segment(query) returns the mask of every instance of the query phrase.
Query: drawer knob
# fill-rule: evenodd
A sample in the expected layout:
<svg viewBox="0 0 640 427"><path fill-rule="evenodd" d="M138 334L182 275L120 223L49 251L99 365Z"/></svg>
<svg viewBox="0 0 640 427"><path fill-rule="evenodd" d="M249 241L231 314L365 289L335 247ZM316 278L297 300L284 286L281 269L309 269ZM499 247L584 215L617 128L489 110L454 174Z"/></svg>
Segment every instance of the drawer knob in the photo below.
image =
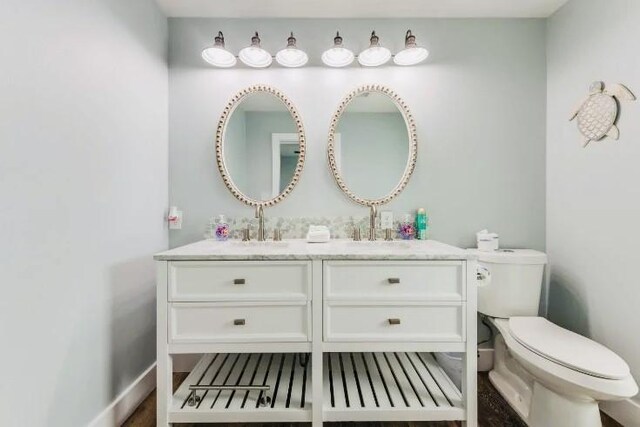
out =
<svg viewBox="0 0 640 427"><path fill-rule="evenodd" d="M398 278L388 278L388 283L391 284L398 284L400 283L400 279Z"/></svg>
<svg viewBox="0 0 640 427"><path fill-rule="evenodd" d="M233 281L234 285L244 285L246 282L246 280L244 279L234 279Z"/></svg>
<svg viewBox="0 0 640 427"><path fill-rule="evenodd" d="M388 321L390 325L399 325L401 322L399 318L389 318Z"/></svg>
<svg viewBox="0 0 640 427"><path fill-rule="evenodd" d="M233 322L235 326L244 326L246 322L245 319L234 319L234 322Z"/></svg>

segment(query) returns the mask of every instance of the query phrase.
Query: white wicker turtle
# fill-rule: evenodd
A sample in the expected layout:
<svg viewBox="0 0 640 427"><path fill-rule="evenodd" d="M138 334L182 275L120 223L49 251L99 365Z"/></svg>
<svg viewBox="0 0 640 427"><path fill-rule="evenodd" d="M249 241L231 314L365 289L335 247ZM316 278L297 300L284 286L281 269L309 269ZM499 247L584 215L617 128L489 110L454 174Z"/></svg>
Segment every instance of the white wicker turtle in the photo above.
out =
<svg viewBox="0 0 640 427"><path fill-rule="evenodd" d="M621 84L615 84L606 88L603 82L598 81L593 83L590 88L590 94L580 103L578 108L572 114L570 120L577 118L578 129L585 138L583 144L585 147L592 141L598 141L608 136L617 140L619 137L619 130L616 124L619 112L619 107L618 102L623 100L632 101L636 99L629 89Z"/></svg>

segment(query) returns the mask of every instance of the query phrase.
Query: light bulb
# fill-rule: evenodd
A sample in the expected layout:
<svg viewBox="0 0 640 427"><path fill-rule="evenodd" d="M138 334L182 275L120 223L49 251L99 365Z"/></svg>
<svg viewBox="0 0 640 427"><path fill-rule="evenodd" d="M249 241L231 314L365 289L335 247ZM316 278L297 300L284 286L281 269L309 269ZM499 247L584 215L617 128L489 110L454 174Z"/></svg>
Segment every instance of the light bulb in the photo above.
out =
<svg viewBox="0 0 640 427"><path fill-rule="evenodd" d="M389 61L392 56L390 50L384 47L380 46L378 37L373 30L370 40L370 46L358 55L358 61L361 65L369 67L373 67L382 65Z"/></svg>
<svg viewBox="0 0 640 427"><path fill-rule="evenodd" d="M335 67L342 67L350 65L354 61L354 56L353 52L346 48L344 48L342 44L343 40L338 31L334 40L334 46L323 53L321 58L324 64L328 66Z"/></svg>
<svg viewBox="0 0 640 427"><path fill-rule="evenodd" d="M207 48L202 51L202 58L208 63L217 67L226 68L233 67L237 62L235 56L225 48L224 38L223 34L220 30L215 38L214 46Z"/></svg>
<svg viewBox="0 0 640 427"><path fill-rule="evenodd" d="M287 41L287 47L277 52L276 57L276 61L281 65L285 67L292 67L290 68L300 67L304 66L308 61L308 55L302 50L297 48L296 44L296 40L291 31L291 34Z"/></svg>
<svg viewBox="0 0 640 427"><path fill-rule="evenodd" d="M410 30L408 30L405 39L405 49L397 53L394 58L394 62L395 64L404 66L415 65L424 61L429 56L429 52L425 48L417 46L415 39L415 37Z"/></svg>
<svg viewBox="0 0 640 427"><path fill-rule="evenodd" d="M239 58L245 65L256 68L265 68L272 64L272 57L270 53L260 47L260 39L257 31L251 40L251 45L242 49L239 53Z"/></svg>

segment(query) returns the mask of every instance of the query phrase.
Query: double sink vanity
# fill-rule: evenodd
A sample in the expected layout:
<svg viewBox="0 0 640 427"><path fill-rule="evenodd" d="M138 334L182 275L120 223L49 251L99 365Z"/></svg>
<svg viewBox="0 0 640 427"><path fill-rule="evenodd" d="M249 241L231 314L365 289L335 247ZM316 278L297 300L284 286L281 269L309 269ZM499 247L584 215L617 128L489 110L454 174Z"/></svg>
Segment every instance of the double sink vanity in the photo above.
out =
<svg viewBox="0 0 640 427"><path fill-rule="evenodd" d="M382 240L375 210L395 198L406 187L417 162L417 139L414 120L405 103L389 89L372 85L358 88L346 96L331 120L327 157L336 184L349 199L371 210L367 241L332 239L325 243L308 243L303 239L267 240L270 234L264 227L264 209L279 203L292 192L300 178L305 161L306 143L301 117L286 96L269 86L254 86L238 93L225 108L216 131L216 160L224 184L238 200L255 209L257 221L256 240L202 241L157 254L158 426L178 423L261 422L311 422L317 427L324 421L386 421L459 420L469 426L477 425L476 380L476 262L474 256L456 247L430 240ZM433 352L463 352L462 384L459 388L436 362ZM174 358L187 354L201 355L198 363L174 394L172 380ZM261 172L258 164L247 164L243 152L264 149L271 165ZM384 173L366 169L376 158L385 159ZM374 129L364 139L357 136L363 126ZM252 230L241 230L246 238ZM393 235L388 227L383 235Z"/></svg>
<svg viewBox="0 0 640 427"><path fill-rule="evenodd" d="M302 240L262 243L203 241L157 254L158 300L158 425L181 422L292 422L430 420L469 420L468 425L476 425L476 330L475 263L464 250L433 241L389 242L355 242L338 239L324 244L310 244ZM465 352L462 391L458 389L437 364L431 352ZM205 354L175 394L171 393L172 358L177 354ZM212 385L232 387L207 389Z"/></svg>

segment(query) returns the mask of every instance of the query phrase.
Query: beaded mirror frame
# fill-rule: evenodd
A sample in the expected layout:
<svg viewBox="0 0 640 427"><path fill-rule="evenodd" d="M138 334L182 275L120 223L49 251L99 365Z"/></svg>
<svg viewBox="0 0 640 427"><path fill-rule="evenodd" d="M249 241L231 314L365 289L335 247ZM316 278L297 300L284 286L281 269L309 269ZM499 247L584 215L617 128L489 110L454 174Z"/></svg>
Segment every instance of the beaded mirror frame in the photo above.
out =
<svg viewBox="0 0 640 427"><path fill-rule="evenodd" d="M227 104L224 109L218 122L216 133L216 143L215 143L217 166L225 185L235 198L244 203L250 206L257 207L270 207L280 202L290 194L299 181L301 176L305 161L306 143L306 139L303 124L300 115L291 100L279 90L273 87L266 85L254 85L239 91ZM257 93L267 93L276 97L284 104L294 120L297 130L300 154L291 180L285 189L277 196L267 200L256 200L244 194L235 184L227 169L224 158L225 134L228 121L235 110L246 98Z"/></svg>
<svg viewBox="0 0 640 427"><path fill-rule="evenodd" d="M332 117L329 132L327 154L329 166L335 180L340 189L352 200L359 204L366 206L380 206L388 203L402 192L407 185L416 166L418 142L416 127L414 118L405 102L391 89L382 85L363 85L350 92L340 103L336 111ZM377 199L368 199L360 197L350 190L340 173L337 162L336 155L336 134L339 120L352 100L364 93L379 93L387 96L393 101L402 114L407 128L409 141L409 153L405 170L400 180L393 190L385 196Z"/></svg>

